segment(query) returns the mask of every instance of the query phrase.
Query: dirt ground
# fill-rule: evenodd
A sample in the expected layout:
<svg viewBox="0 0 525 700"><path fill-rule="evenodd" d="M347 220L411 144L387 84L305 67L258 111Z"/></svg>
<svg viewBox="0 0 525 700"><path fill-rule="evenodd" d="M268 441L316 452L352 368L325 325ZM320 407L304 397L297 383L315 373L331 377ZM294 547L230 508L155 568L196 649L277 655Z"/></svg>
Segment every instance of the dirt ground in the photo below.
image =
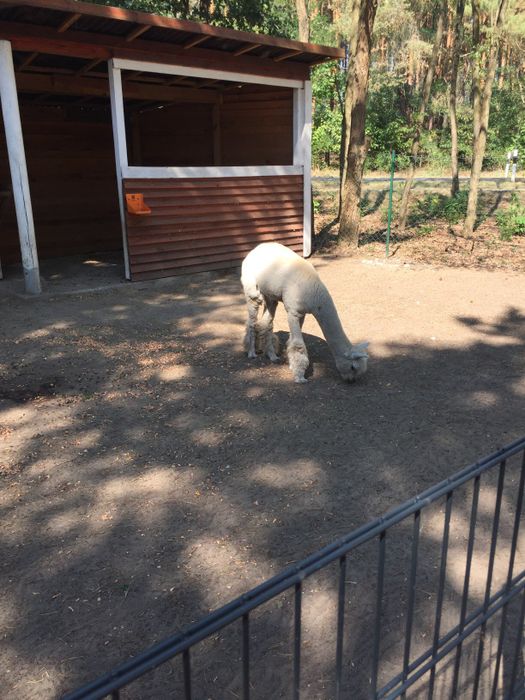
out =
<svg viewBox="0 0 525 700"><path fill-rule="evenodd" d="M17 700L52 698L95 676L196 619L325 544L525 433L525 277L512 271L483 271L326 256L312 260L332 293L351 341L370 340L369 373L356 385L340 382L327 346L314 319L308 317L303 330L313 366L308 384L294 385L287 366L247 360L240 347L245 311L237 272L197 275L149 283L123 284L98 292L49 293L32 300L0 288L0 440L1 584L0 612L2 697ZM272 658L289 665L291 652L281 641L269 650L259 649L259 666L253 670L254 697L275 698L285 696ZM333 602L321 582L304 593L321 596L305 604L305 645L317 626L326 631L333 620ZM375 550L348 569L352 603L362 611L373 609L370 579ZM177 698L178 666L172 665L152 681L126 693L128 698ZM331 698L327 644L305 667L312 698ZM228 669L216 664L200 675L196 698L240 698L232 679L226 693L219 682ZM434 602L426 579L420 613L420 636L430 639L424 610ZM284 341L287 329L282 308L275 327ZM363 625L357 633L357 646L370 648ZM461 591L461 580L450 569L449 582ZM429 568L435 573L439 559L429 550ZM430 519L425 533L435 550ZM264 644L255 618L252 634ZM474 586L472 595L482 600L483 590ZM289 605L283 605L278 624L286 617ZM217 641L231 652L233 641ZM393 596L390 608L399 610L399 600ZM393 557L404 560L408 546ZM359 666L358 653L348 663Z"/></svg>
<svg viewBox="0 0 525 700"><path fill-rule="evenodd" d="M514 235L511 240L502 240L496 217L509 206L513 196L517 196L525 204L525 192L523 181L512 186L506 181L497 183L502 189L487 189L481 191L478 211L480 216L472 237L463 236L462 223L449 223L445 219L425 217L424 195L437 194L445 198L449 195L448 180L439 178L429 178L418 181L411 198L411 210L406 230L402 233L397 229L396 212L401 199L402 182L397 180L393 198L394 209L389 245L388 258L401 263L421 263L440 266L492 270L512 270L525 273L525 236ZM365 182L363 189L361 227L358 251L352 249L345 250L345 243L338 240L337 202L337 191L334 187L335 178L314 178L314 188L317 211L315 221L319 247L325 250L384 260L386 253L388 191L385 187L385 183L375 179Z"/></svg>

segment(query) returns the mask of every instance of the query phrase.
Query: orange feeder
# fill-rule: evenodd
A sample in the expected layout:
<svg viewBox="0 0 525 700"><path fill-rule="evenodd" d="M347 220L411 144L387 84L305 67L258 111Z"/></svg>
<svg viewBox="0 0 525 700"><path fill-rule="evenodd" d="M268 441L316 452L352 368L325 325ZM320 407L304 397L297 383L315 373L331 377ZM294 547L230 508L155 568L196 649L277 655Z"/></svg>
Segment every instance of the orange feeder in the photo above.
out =
<svg viewBox="0 0 525 700"><path fill-rule="evenodd" d="M144 201L144 195L141 193L135 193L131 194L125 194L126 200L127 210L129 214L136 215L146 215L151 214L151 208L146 205Z"/></svg>

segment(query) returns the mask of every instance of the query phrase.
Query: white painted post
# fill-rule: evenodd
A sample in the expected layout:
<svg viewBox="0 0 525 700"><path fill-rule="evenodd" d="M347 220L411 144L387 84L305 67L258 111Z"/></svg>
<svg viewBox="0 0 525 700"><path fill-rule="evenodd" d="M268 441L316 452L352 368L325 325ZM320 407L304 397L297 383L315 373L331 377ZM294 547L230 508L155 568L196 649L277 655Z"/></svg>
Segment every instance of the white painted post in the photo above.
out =
<svg viewBox="0 0 525 700"><path fill-rule="evenodd" d="M108 60L108 68L113 134L114 140L116 170L123 246L125 273L126 279L131 279L127 236L125 208L123 186L123 169L128 167L128 162L123 95L122 88L121 72L119 68L114 68L113 59Z"/></svg>
<svg viewBox="0 0 525 700"><path fill-rule="evenodd" d="M506 160L505 173L504 178L506 179L508 178L510 165L511 159L511 153L509 150L506 155Z"/></svg>
<svg viewBox="0 0 525 700"><path fill-rule="evenodd" d="M302 138L302 134L304 123L304 92L303 88L293 88L293 166L303 166Z"/></svg>
<svg viewBox="0 0 525 700"><path fill-rule="evenodd" d="M14 69L11 46L10 42L0 39L0 95L12 183L13 195L17 219L26 292L32 294L39 294L41 290L39 267L31 202L27 169Z"/></svg>
<svg viewBox="0 0 525 700"><path fill-rule="evenodd" d="M309 257L312 252L312 198L311 175L311 145L312 123L312 92L311 81L308 80L304 82L304 122L302 132L302 159L304 172L303 173L304 210L303 233L303 257Z"/></svg>
<svg viewBox="0 0 525 700"><path fill-rule="evenodd" d="M517 166L518 158L518 149L514 149L512 153L512 163L511 180L514 184L516 177Z"/></svg>

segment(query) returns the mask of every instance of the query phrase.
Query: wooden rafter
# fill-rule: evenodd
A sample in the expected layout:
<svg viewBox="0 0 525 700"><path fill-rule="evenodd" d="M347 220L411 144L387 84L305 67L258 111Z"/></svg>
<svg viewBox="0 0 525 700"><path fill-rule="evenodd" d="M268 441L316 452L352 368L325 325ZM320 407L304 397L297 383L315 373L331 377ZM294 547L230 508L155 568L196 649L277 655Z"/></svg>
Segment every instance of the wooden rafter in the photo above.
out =
<svg viewBox="0 0 525 700"><path fill-rule="evenodd" d="M60 24L56 31L59 33L63 33L67 31L82 15L78 13L72 13L69 17ZM40 52L33 52L30 56L26 58L18 68L19 71L23 70L29 66L38 56Z"/></svg>
<svg viewBox="0 0 525 700"><path fill-rule="evenodd" d="M259 43L249 43L251 44L246 44L241 47L235 51L233 53L234 56L239 56L252 51L253 50L261 46L261 44Z"/></svg>
<svg viewBox="0 0 525 700"><path fill-rule="evenodd" d="M10 42L15 51L48 53L54 55L68 56L90 60L99 59L107 61L113 57L143 63L154 63L208 69L211 64L219 71L241 74L299 80L307 78L308 65L290 61L283 64L276 63L272 60L255 60L249 56L235 56L228 52L212 50L200 47L188 53L179 45L167 42L162 43L140 39L132 42L126 42L124 37L118 37L78 30L74 32L58 34L56 30L41 26L11 22L1 22L1 29L3 37Z"/></svg>
<svg viewBox="0 0 525 700"><path fill-rule="evenodd" d="M203 81L196 86L197 89L206 88L211 86L219 82L222 82L218 79L208 79Z"/></svg>
<svg viewBox="0 0 525 700"><path fill-rule="evenodd" d="M90 61L81 69L75 74L79 75L83 75L89 72L95 67L101 63L103 59L95 59L91 61Z"/></svg>
<svg viewBox="0 0 525 700"><path fill-rule="evenodd" d="M275 57L273 60L276 62L279 62L284 61L290 58L300 55L304 53L303 51L295 50L291 50L293 51L288 51Z"/></svg>
<svg viewBox="0 0 525 700"><path fill-rule="evenodd" d="M57 32L62 33L66 31L79 19L83 16L79 13L73 13L57 28Z"/></svg>
<svg viewBox="0 0 525 700"><path fill-rule="evenodd" d="M143 34L151 28L152 27L144 25L140 25L134 29L126 35L125 40L128 42L132 41L137 38Z"/></svg>
<svg viewBox="0 0 525 700"><path fill-rule="evenodd" d="M210 37L206 35L199 35L195 37L194 37L186 42L183 46L184 49L187 49L192 48L201 44L209 39Z"/></svg>

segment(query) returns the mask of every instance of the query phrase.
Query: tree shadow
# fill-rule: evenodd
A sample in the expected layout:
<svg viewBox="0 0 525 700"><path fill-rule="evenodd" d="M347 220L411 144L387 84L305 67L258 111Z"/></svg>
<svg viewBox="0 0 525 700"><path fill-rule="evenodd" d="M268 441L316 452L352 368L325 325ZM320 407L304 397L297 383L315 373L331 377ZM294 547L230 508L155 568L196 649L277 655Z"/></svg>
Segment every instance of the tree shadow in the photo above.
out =
<svg viewBox="0 0 525 700"><path fill-rule="evenodd" d="M325 340L311 333L304 333L311 361L311 380L306 386L294 385L286 365L273 366L261 357L250 363L240 350L245 312L237 274L211 274L121 288L96 296L90 294L42 300L1 300L0 313L9 320L10 338L2 340L0 432L6 443L0 503L3 601L0 610L5 636L2 652L7 698L49 698L93 677L193 621L327 543L403 501L522 432L522 383L525 376L523 314L512 307L494 323L478 317L457 319L476 332L476 340L465 348L393 343L381 357L371 358L369 373L351 387L340 380ZM338 572L330 568L305 581L303 607L303 697L332 698ZM373 544L355 553L347 568L348 609L345 642L344 684L354 698L366 697L369 692L378 550ZM290 687L294 600L287 594L252 616L252 697L281 697ZM192 657L196 697L239 696L240 627L233 626L200 645ZM411 532L409 524L401 526L388 551L381 678L398 668ZM434 617L436 575L440 554L440 507L423 527L414 650L428 643ZM182 689L179 660L130 686L126 698L170 697ZM454 562L460 560L469 508L468 495L458 499ZM461 578L453 564L447 573L448 619L453 620L461 595ZM488 501L480 515L480 568L490 529L494 484L487 479ZM483 602L482 573L479 584L470 591L469 604ZM512 531L506 518L500 539L507 547Z"/></svg>
<svg viewBox="0 0 525 700"><path fill-rule="evenodd" d="M373 202L371 201L372 197L371 198L372 193L370 191L366 191L360 202L360 211L362 216L366 216L375 213L381 206L385 200L389 190L381 190L375 192L375 197Z"/></svg>

